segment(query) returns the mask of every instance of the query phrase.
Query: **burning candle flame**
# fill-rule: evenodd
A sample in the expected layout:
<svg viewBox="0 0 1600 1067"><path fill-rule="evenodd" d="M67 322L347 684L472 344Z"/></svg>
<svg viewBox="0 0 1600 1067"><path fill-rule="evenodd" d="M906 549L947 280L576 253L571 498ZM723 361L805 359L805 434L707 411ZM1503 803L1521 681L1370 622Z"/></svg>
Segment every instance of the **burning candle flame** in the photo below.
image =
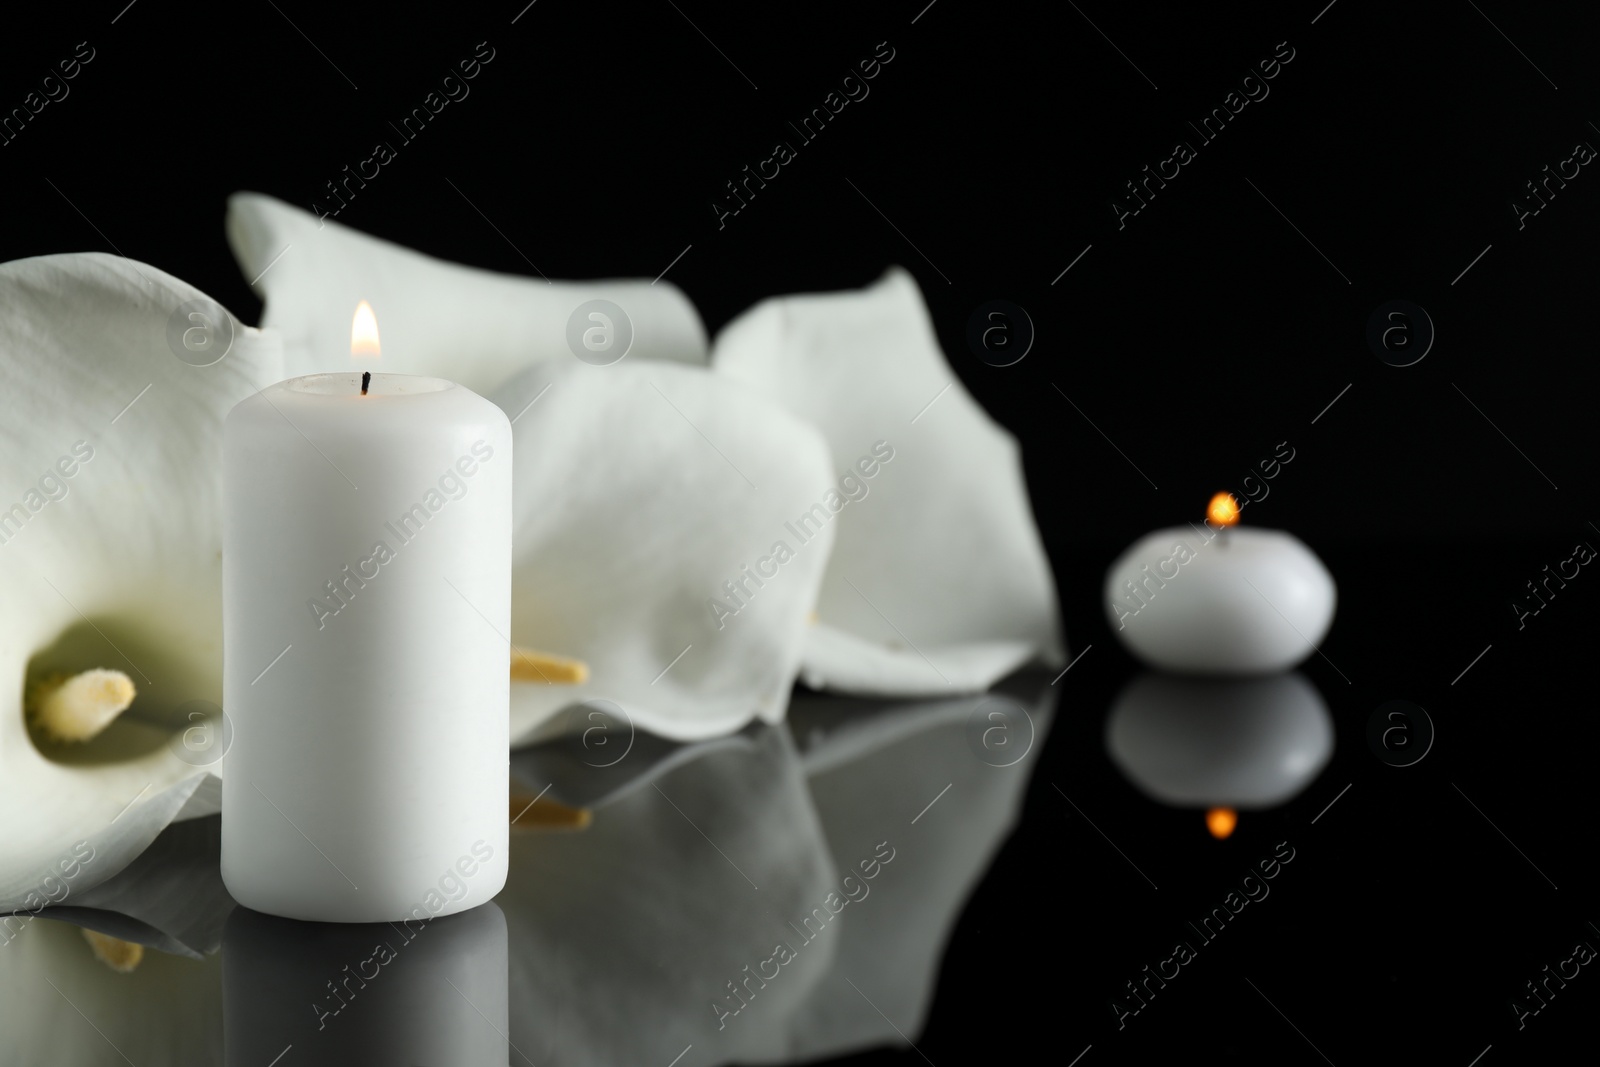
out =
<svg viewBox="0 0 1600 1067"><path fill-rule="evenodd" d="M1212 523L1218 526L1225 527L1237 524L1239 520L1240 510L1237 500L1233 495L1225 492L1219 492L1213 496L1207 507L1207 519Z"/></svg>
<svg viewBox="0 0 1600 1067"><path fill-rule="evenodd" d="M361 300L357 306L352 321L350 351L353 358L378 358L381 354L381 349L377 324L373 309L367 301Z"/></svg>
<svg viewBox="0 0 1600 1067"><path fill-rule="evenodd" d="M1233 809L1225 807L1218 807L1209 810L1206 814L1206 823L1209 831L1217 840L1225 839L1231 835L1237 824L1237 814Z"/></svg>

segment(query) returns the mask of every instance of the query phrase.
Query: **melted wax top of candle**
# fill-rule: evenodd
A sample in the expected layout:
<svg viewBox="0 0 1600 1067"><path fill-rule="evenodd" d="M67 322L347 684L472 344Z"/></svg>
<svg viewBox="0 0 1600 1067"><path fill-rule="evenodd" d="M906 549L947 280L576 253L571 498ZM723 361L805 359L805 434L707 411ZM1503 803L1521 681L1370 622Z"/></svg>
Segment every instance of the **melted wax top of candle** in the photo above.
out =
<svg viewBox="0 0 1600 1067"><path fill-rule="evenodd" d="M351 371L313 374L288 380L270 388L286 392L322 397L362 397L362 372ZM456 388L456 384L442 378L372 372L365 399L410 397L444 392Z"/></svg>

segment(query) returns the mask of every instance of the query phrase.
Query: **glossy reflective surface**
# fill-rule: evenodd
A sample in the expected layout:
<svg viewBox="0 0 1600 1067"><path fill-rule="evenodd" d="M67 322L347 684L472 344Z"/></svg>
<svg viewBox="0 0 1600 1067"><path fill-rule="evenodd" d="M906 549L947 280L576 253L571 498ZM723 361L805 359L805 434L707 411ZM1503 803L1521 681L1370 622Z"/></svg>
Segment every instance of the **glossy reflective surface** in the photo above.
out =
<svg viewBox="0 0 1600 1067"><path fill-rule="evenodd" d="M27 921L0 947L0 1063L22 1065L585 1064L957 1063L1014 1056L1053 1040L1065 1063L1229 1062L1326 1063L1304 1034L1342 1066L1357 1045L1435 1063L1440 1048L1520 1063L1518 1046L1556 1049L1583 1023L1594 993L1577 977L1535 1016L1524 983L1572 958L1588 927L1555 903L1583 890L1583 863L1564 854L1533 809L1576 788L1559 774L1526 797L1495 771L1542 755L1503 743L1476 749L1463 737L1515 703L1526 677L1490 670L1443 697L1459 663L1431 691L1382 681L1380 661L1352 663L1334 646L1340 668L1374 675L1371 691L1318 663L1280 677L1229 683L1151 674L1096 645L1065 675L1020 674L982 698L883 703L795 693L788 721L685 748L637 734L626 752L567 743L513 753L513 790L529 799L549 787L518 827L555 802L592 812L587 828L558 830L559 817L513 834L510 884L491 906L421 926L339 927L292 923L237 910L217 879L217 819L177 822L119 876ZM1422 721L1391 719L1396 694L1427 710L1435 737L1409 764L1372 748L1372 723L1389 744L1412 744ZM115 973L88 948L80 924L146 946L131 973ZM1367 1017L1372 1002L1421 1020L1394 1039L1391 1016ZM1206 813L1224 805L1238 814L1231 834L1214 837ZM1582 660L1549 661L1552 678ZM1521 1030L1508 1004L1529 1009Z"/></svg>
<svg viewBox="0 0 1600 1067"><path fill-rule="evenodd" d="M590 760L566 743L515 754L516 785L594 810L587 828L513 833L509 885L494 903L455 916L397 924L315 924L267 916L233 905L217 877L217 817L174 823L130 869L83 898L92 905L48 911L0 951L0 972L10 995L0 1007L14 1062L296 1064L561 1064L797 1062L914 1040L928 1018L942 951L964 902L1013 825L1054 714L1048 678L1024 675L985 697L891 704L797 695L789 721L694 746L674 746L640 735L620 762ZM95 958L74 923L148 946L137 968L120 975Z"/></svg>

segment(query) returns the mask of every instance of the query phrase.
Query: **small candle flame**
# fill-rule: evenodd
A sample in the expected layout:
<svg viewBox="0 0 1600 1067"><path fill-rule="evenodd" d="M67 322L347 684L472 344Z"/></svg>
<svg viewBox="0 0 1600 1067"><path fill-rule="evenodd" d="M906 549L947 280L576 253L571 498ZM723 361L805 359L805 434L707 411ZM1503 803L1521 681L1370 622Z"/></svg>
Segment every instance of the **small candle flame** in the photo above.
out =
<svg viewBox="0 0 1600 1067"><path fill-rule="evenodd" d="M381 349L377 324L373 309L367 301L363 300L358 303L352 320L350 350L351 356L355 358L378 358L381 354Z"/></svg>
<svg viewBox="0 0 1600 1067"><path fill-rule="evenodd" d="M1207 507L1207 519L1212 523L1218 526L1225 527L1237 524L1240 516L1240 509L1236 498L1231 494L1224 492L1219 492L1213 496Z"/></svg>
<svg viewBox="0 0 1600 1067"><path fill-rule="evenodd" d="M1225 839L1231 835L1237 824L1237 814L1233 809L1225 807L1217 807L1208 811L1206 815L1206 823L1209 831L1217 840Z"/></svg>

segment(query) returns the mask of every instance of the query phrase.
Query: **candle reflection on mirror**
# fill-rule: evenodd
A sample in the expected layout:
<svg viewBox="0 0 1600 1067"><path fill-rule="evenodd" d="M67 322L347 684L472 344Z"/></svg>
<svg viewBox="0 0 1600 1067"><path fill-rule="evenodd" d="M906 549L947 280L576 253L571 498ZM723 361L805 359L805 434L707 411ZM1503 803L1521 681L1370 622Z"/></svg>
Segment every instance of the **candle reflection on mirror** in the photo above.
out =
<svg viewBox="0 0 1600 1067"><path fill-rule="evenodd" d="M350 924L303 922L271 916L239 907L230 915L223 934L224 1041L227 1067L259 1067L293 1046L294 1063L303 1067L435 1063L474 1067L505 1067L508 1061L508 952L506 919L497 904L489 903L454 916L394 923Z"/></svg>
<svg viewBox="0 0 1600 1067"><path fill-rule="evenodd" d="M1233 832L1239 810L1272 808L1287 802L1311 784L1331 757L1334 745L1333 723L1321 694L1299 673L1238 680L1208 679L1146 673L1135 678L1118 694L1105 726L1105 745L1113 763L1145 795L1168 806L1207 810L1207 828L1220 840Z"/></svg>

